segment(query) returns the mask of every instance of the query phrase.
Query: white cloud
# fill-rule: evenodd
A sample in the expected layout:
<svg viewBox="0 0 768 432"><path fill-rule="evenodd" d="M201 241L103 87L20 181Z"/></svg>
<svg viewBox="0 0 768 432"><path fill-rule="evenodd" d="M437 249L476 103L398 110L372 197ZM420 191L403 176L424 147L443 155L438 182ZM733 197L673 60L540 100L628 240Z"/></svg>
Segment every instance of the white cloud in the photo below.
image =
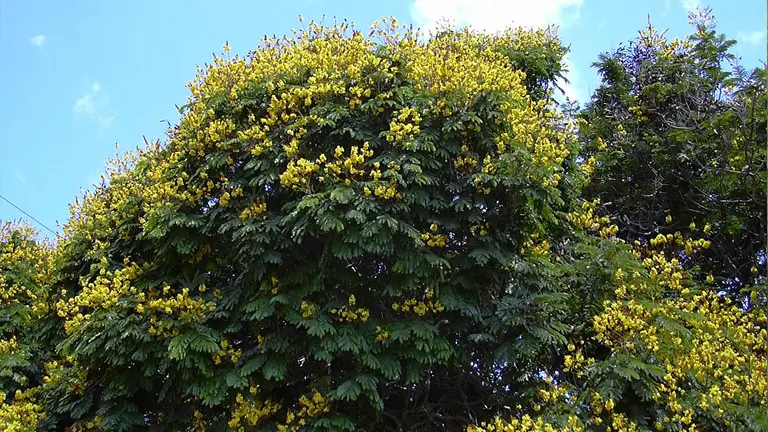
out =
<svg viewBox="0 0 768 432"><path fill-rule="evenodd" d="M14 176L17 181L18 182L23 185L27 183L27 180L23 173L19 170L15 170L14 172Z"/></svg>
<svg viewBox="0 0 768 432"><path fill-rule="evenodd" d="M764 40L766 36L766 32L758 30L756 31L748 32L738 31L738 39L743 43L753 45L760 44Z"/></svg>
<svg viewBox="0 0 768 432"><path fill-rule="evenodd" d="M535 1L525 0L414 0L410 7L412 17L425 31L434 30L442 20L448 20L460 25L470 25L478 30L489 31L498 31L511 26L522 26L543 27L549 24L554 24L563 26L568 25L578 20L579 9L584 0L539 0Z"/></svg>
<svg viewBox="0 0 768 432"><path fill-rule="evenodd" d="M682 5L686 10L690 12L694 12L701 5L699 0L681 0Z"/></svg>
<svg viewBox="0 0 768 432"><path fill-rule="evenodd" d="M94 82L91 86L90 90L81 97L75 101L73 108L74 113L78 116L95 120L99 123L101 127L108 127L114 119L114 115L109 115L105 112L109 109L109 101L108 96L102 91L102 87L98 82Z"/></svg>
<svg viewBox="0 0 768 432"><path fill-rule="evenodd" d="M567 83L562 79L558 81L558 85L562 88L565 96L572 101L578 101L583 104L587 98L587 91L583 84L580 74L575 69L570 56L566 55L564 59L564 65L568 72L567 72L566 77L569 82Z"/></svg>
<svg viewBox="0 0 768 432"><path fill-rule="evenodd" d="M433 30L446 20L457 25L468 25L478 30L493 32L499 31L511 26L538 27L545 27L552 24L565 27L578 22L580 7L584 0L422 0L414 0L410 7L412 17L421 28L428 32ZM565 65L569 72L566 76L570 83L559 82L566 96L574 100L584 101L586 92L570 59L566 56Z"/></svg>
<svg viewBox="0 0 768 432"><path fill-rule="evenodd" d="M668 13L671 8L672 2L672 0L664 0L664 7L661 13L661 17L663 18L666 17Z"/></svg>
<svg viewBox="0 0 768 432"><path fill-rule="evenodd" d="M40 47L45 43L46 39L45 35L41 34L40 34L30 38L30 42L32 45Z"/></svg>

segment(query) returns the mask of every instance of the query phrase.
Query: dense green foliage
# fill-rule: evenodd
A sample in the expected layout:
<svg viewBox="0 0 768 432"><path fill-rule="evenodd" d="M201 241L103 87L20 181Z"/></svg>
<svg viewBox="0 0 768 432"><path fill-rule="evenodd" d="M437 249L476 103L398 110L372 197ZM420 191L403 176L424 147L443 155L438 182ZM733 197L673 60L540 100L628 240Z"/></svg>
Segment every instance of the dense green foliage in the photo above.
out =
<svg viewBox="0 0 768 432"><path fill-rule="evenodd" d="M765 169L765 84L758 75L732 79L721 70L731 43L716 34L707 14L694 19L695 35L670 44L651 28L628 48L600 57L603 84L574 122L551 99L567 52L552 30L513 29L496 35L445 29L427 41L391 20L376 23L367 37L346 24L329 28L312 23L292 38L266 40L246 58L230 57L229 47L189 85L191 95L166 143L153 143L114 162L104 183L75 204L64 234L54 245L38 243L25 226L7 225L0 235L0 389L7 395L0 407L0 425L7 430L237 430L526 431L765 430L768 426L768 322L756 272L764 268L765 206ZM726 287L753 295L747 308L717 293ZM737 89L720 97L724 85Z"/></svg>

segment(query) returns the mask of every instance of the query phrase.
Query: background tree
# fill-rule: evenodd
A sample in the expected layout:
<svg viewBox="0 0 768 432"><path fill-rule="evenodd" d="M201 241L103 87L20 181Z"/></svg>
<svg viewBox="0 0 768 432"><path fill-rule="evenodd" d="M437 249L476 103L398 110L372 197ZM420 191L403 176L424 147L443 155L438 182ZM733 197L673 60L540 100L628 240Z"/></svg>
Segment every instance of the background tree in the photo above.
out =
<svg viewBox="0 0 768 432"><path fill-rule="evenodd" d="M37 425L45 416L43 407L39 400L41 387L46 371L46 363L52 360L54 342L51 338L51 321L40 319L49 314L50 306L48 302L51 270L49 259L52 249L50 244L36 242L37 232L24 223L6 222L0 225L0 404L0 427L4 430L18 430L23 424Z"/></svg>
<svg viewBox="0 0 768 432"><path fill-rule="evenodd" d="M766 229L766 109L768 105L765 67L748 72L738 64L730 50L736 42L716 33L715 20L709 9L690 16L693 33L682 39L669 40L650 24L635 40L611 53L602 54L596 65L603 81L581 115L585 158L594 157L599 161L587 197L601 198L603 211L619 222L621 228L619 236L629 241L649 242L655 238L657 247L672 247L681 250L681 259L689 266L698 265L700 277L711 280L720 288L735 294L745 288L748 293L766 271L765 249ZM714 246L693 263L679 236L669 243L656 236L680 233L697 233L703 231L711 238Z"/></svg>

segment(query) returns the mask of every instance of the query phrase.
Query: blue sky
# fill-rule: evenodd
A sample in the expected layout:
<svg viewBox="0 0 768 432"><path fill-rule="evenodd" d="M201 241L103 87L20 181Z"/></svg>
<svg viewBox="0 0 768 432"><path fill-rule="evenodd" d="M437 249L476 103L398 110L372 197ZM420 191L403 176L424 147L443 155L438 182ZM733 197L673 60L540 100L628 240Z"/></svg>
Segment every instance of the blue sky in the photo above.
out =
<svg viewBox="0 0 768 432"><path fill-rule="evenodd" d="M562 39L573 47L569 59L572 83L567 92L583 101L596 86L596 75L589 67L599 53L616 47L619 42L633 38L646 23L649 14L657 28L667 28L673 37L687 33L687 10L696 6L697 0L391 0L383 2L333 0L234 1L228 0L100 1L68 0L0 1L0 124L0 193L56 231L68 216L68 204L98 180L107 159L115 154L116 143L121 151L141 146L144 136L151 140L165 137L165 119L174 123L179 117L173 104L183 105L188 93L184 85L194 77L196 65L205 63L228 40L235 53L244 53L256 46L262 35L284 35L299 25L296 18L319 19L323 16L345 18L364 28L377 19L390 15L428 29L442 17L490 31L509 25L559 24ZM766 56L766 4L764 0L721 0L708 2L718 19L720 31L740 41L735 50L746 66L757 67ZM20 212L0 199L0 220L26 218Z"/></svg>

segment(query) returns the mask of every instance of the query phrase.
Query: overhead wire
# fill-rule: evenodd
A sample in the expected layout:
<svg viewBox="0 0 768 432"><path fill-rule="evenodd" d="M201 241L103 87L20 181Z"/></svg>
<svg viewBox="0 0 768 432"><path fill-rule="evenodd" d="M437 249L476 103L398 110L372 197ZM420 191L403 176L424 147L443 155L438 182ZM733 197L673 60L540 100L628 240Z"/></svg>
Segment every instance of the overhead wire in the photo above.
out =
<svg viewBox="0 0 768 432"><path fill-rule="evenodd" d="M28 217L35 222L40 226L55 235L57 235L57 232L50 228L30 214L1 194L0 193L0 198L9 204Z"/></svg>

